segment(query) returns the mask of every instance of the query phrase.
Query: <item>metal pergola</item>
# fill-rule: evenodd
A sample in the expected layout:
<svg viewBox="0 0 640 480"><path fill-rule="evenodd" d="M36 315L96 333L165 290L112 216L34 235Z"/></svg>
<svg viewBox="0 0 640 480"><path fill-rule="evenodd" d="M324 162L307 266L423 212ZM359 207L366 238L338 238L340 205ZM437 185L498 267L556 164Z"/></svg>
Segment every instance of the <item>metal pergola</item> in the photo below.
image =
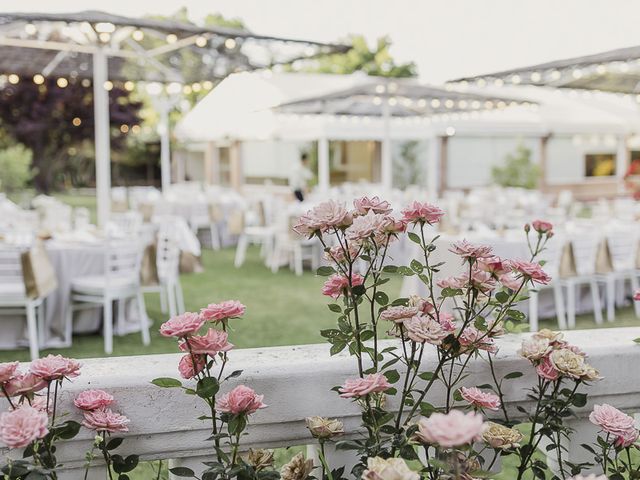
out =
<svg viewBox="0 0 640 480"><path fill-rule="evenodd" d="M178 21L147 18L130 18L97 11L64 14L32 13L2 13L0 19L0 88L21 81L31 81L40 85L46 76L61 79L58 84L61 89L70 81L85 81L93 87L95 132L96 189L99 225L104 226L109 219L111 182L110 171L109 92L113 81L134 82L154 82L156 93L164 95L181 92L183 85L204 81L211 86L217 81L234 72L264 68L306 60L325 54L348 51L349 46L260 35L241 29L202 26ZM170 171L168 131L162 139L161 169L164 187L169 184ZM163 101L158 105L169 106L169 102Z"/></svg>

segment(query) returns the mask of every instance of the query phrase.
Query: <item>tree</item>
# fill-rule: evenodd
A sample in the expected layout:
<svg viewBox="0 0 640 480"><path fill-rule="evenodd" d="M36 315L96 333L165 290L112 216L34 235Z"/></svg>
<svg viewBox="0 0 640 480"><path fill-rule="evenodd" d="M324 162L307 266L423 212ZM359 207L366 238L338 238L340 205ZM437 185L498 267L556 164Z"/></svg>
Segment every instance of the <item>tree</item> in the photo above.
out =
<svg viewBox="0 0 640 480"><path fill-rule="evenodd" d="M531 150L526 147L522 144L517 146L516 153L507 155L503 166L496 166L492 167L492 177L495 184L505 187L519 187L528 189L532 189L536 188L539 176L539 168L531 160Z"/></svg>
<svg viewBox="0 0 640 480"><path fill-rule="evenodd" d="M91 86L83 86L80 81L72 81L64 88L58 87L54 79L47 79L41 86L26 80L14 85L6 85L0 92L0 125L10 137L26 146L33 153L32 166L35 174L34 185L38 191L47 193L63 183L65 175L70 173L76 165L83 169L87 168L86 154L89 150L92 157L93 150L86 147L94 138L93 97ZM124 124L128 127L139 124L139 111L142 104L132 98L129 92L116 86L109 93L109 105L111 129L111 146L115 153L124 145L125 135L120 129ZM85 153L80 162L74 162L80 153ZM96 161L91 159L90 166Z"/></svg>
<svg viewBox="0 0 640 480"><path fill-rule="evenodd" d="M310 62L305 62L299 70L308 72L342 74L349 74L360 70L371 76L396 77L417 77L417 68L413 62L401 63L396 63L389 51L392 44L389 37L381 37L376 41L375 48L371 49L363 35L351 35L348 40L348 44L352 45L351 49L344 53L337 53L324 56ZM298 70L290 66L289 70Z"/></svg>

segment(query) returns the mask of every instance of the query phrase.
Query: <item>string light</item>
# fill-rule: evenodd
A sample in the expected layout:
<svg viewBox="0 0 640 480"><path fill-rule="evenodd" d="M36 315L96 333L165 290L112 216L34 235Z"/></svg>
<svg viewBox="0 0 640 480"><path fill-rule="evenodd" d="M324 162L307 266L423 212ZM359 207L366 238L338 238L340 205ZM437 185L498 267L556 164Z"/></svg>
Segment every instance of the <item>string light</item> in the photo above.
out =
<svg viewBox="0 0 640 480"><path fill-rule="evenodd" d="M68 85L68 81L66 78L62 77L61 77L56 80L56 83L59 88L66 88Z"/></svg>
<svg viewBox="0 0 640 480"><path fill-rule="evenodd" d="M131 132L134 134L139 134L141 131L141 126L136 124L131 127Z"/></svg>
<svg viewBox="0 0 640 480"><path fill-rule="evenodd" d="M450 126L445 129L445 133L447 136L451 136L455 135L456 131L454 127L452 126Z"/></svg>
<svg viewBox="0 0 640 480"><path fill-rule="evenodd" d="M185 95L188 95L192 93L192 87L188 85L184 85L182 90Z"/></svg>
<svg viewBox="0 0 640 480"><path fill-rule="evenodd" d="M167 43L172 44L176 42L178 38L175 34L171 33L166 36L166 39Z"/></svg>
<svg viewBox="0 0 640 480"><path fill-rule="evenodd" d="M439 108L441 104L440 100L433 98L430 103L432 108Z"/></svg>
<svg viewBox="0 0 640 480"><path fill-rule="evenodd" d="M224 43L225 47L228 49L232 49L236 47L236 40L232 38L227 38Z"/></svg>
<svg viewBox="0 0 640 480"><path fill-rule="evenodd" d="M427 100L425 99L419 99L418 102L418 106L421 108L423 108L427 106Z"/></svg>
<svg viewBox="0 0 640 480"><path fill-rule="evenodd" d="M445 107L450 109L454 107L455 103L452 99L448 99L446 100L445 101Z"/></svg>
<svg viewBox="0 0 640 480"><path fill-rule="evenodd" d="M213 82L212 82L208 80L203 82L203 87L207 90L211 90L213 87Z"/></svg>
<svg viewBox="0 0 640 480"><path fill-rule="evenodd" d="M193 83L191 87L194 92L200 92L202 88L201 84L197 82L195 83Z"/></svg>
<svg viewBox="0 0 640 480"><path fill-rule="evenodd" d="M116 29L115 25L109 22L99 22L95 24L95 28L96 32L101 33L113 33Z"/></svg>
<svg viewBox="0 0 640 480"><path fill-rule="evenodd" d="M520 84L521 80L521 77L517 74L516 74L511 77L511 82L514 84Z"/></svg>
<svg viewBox="0 0 640 480"><path fill-rule="evenodd" d="M27 23L24 27L25 32L29 35L35 35L37 32L37 28L34 24L30 23Z"/></svg>
<svg viewBox="0 0 640 480"><path fill-rule="evenodd" d="M553 70L550 74L551 79L554 80L558 80L560 79L562 75L560 71L556 70Z"/></svg>
<svg viewBox="0 0 640 480"><path fill-rule="evenodd" d="M104 43L108 43L110 40L111 39L111 35L109 33L105 33L99 33L99 36L100 41Z"/></svg>
<svg viewBox="0 0 640 480"><path fill-rule="evenodd" d="M124 86L125 90L129 91L133 91L135 88L135 83L132 81L126 81L124 84Z"/></svg>
<svg viewBox="0 0 640 480"><path fill-rule="evenodd" d="M88 79L84 79L81 81L81 85L86 88L87 86L88 88L91 84L91 81Z"/></svg>
<svg viewBox="0 0 640 480"><path fill-rule="evenodd" d="M120 127L120 131L125 134L129 132L129 126L125 124L122 124Z"/></svg>
<svg viewBox="0 0 640 480"><path fill-rule="evenodd" d="M530 76L532 82L539 82L541 79L542 78L540 73L538 72L532 72Z"/></svg>
<svg viewBox="0 0 640 480"><path fill-rule="evenodd" d="M144 38L144 33L142 30L138 29L132 32L132 37L134 40L139 42L143 40Z"/></svg>
<svg viewBox="0 0 640 480"><path fill-rule="evenodd" d="M381 94L385 92L385 86L381 84L377 84L375 88L376 93L377 93Z"/></svg>
<svg viewBox="0 0 640 480"><path fill-rule="evenodd" d="M504 85L504 81L501 79L499 78L494 80L494 85L497 87L502 87Z"/></svg>
<svg viewBox="0 0 640 480"><path fill-rule="evenodd" d="M201 48L206 46L208 42L206 37L202 36L198 36L195 41L196 46L201 47Z"/></svg>
<svg viewBox="0 0 640 480"><path fill-rule="evenodd" d="M72 121L73 126L77 127L81 125L82 121L79 117L74 117Z"/></svg>
<svg viewBox="0 0 640 480"><path fill-rule="evenodd" d="M602 75L606 73L607 72L607 68L605 65L601 64L598 64L596 68L596 72L600 75Z"/></svg>
<svg viewBox="0 0 640 480"><path fill-rule="evenodd" d="M392 97L388 99L388 103L390 106L394 106L397 105L397 99L394 97Z"/></svg>
<svg viewBox="0 0 640 480"><path fill-rule="evenodd" d="M574 69L572 72L572 76L577 79L578 79L582 78L583 74L582 70L580 69Z"/></svg>
<svg viewBox="0 0 640 480"><path fill-rule="evenodd" d="M180 83L176 82L171 82L173 83L168 84L166 88L167 92L172 95L174 95L178 94L182 90L182 86Z"/></svg>
<svg viewBox="0 0 640 480"><path fill-rule="evenodd" d="M108 80L104 82L103 86L105 90L110 91L112 90L114 85L113 84L111 81Z"/></svg>
<svg viewBox="0 0 640 480"><path fill-rule="evenodd" d="M19 83L20 79L20 77L16 74L9 74L7 78L10 84L15 84Z"/></svg>
<svg viewBox="0 0 640 480"><path fill-rule="evenodd" d="M43 75L39 74L35 74L33 77L33 81L36 85L40 85L44 83L45 79Z"/></svg>
<svg viewBox="0 0 640 480"><path fill-rule="evenodd" d="M376 105L380 105L382 104L382 100L381 97L377 96L373 98L373 104Z"/></svg>

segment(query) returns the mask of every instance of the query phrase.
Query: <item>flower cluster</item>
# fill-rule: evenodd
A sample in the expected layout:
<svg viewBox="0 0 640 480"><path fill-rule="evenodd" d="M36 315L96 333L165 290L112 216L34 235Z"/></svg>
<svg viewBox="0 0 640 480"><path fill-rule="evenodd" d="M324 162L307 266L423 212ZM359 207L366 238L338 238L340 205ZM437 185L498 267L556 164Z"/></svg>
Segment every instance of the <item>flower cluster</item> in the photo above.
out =
<svg viewBox="0 0 640 480"><path fill-rule="evenodd" d="M607 404L595 405L593 410L589 416L589 420L600 428L607 436L615 446L624 448L633 445L638 440L639 432L636 426L634 418Z"/></svg>
<svg viewBox="0 0 640 480"><path fill-rule="evenodd" d="M88 429L104 433L127 432L130 421L127 417L116 412L109 408L114 402L114 397L110 394L102 390L95 389L81 392L74 400L74 405L83 412L84 419L82 423Z"/></svg>
<svg viewBox="0 0 640 480"><path fill-rule="evenodd" d="M23 404L13 410L0 414L0 443L10 448L25 448L33 442L43 438L49 432L48 427L48 416L46 412L31 406L27 404Z"/></svg>

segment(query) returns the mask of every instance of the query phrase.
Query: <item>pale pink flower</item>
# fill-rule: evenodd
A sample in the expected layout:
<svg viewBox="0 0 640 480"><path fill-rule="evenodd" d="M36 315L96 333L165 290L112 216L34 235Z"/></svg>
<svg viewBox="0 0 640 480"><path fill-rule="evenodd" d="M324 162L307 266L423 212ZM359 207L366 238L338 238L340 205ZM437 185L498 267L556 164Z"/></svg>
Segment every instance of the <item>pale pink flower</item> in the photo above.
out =
<svg viewBox="0 0 640 480"><path fill-rule="evenodd" d="M462 352L469 353L476 349L486 351L490 353L497 353L498 348L493 339L486 334L486 332L482 332L473 326L468 325L460 335L459 340Z"/></svg>
<svg viewBox="0 0 640 480"><path fill-rule="evenodd" d="M232 349L234 345L228 342L228 336L227 332L210 328L205 335L198 335L187 338L180 342L179 347L181 351L188 352L195 354L206 354L213 356L221 352L226 352Z"/></svg>
<svg viewBox="0 0 640 480"><path fill-rule="evenodd" d="M489 273L494 275L498 277L508 271L508 267L506 263L500 257L496 256L489 256L491 257L482 258L478 259L477 268L481 270Z"/></svg>
<svg viewBox="0 0 640 480"><path fill-rule="evenodd" d="M29 372L16 375L4 385L7 395L11 397L21 395L31 394L43 390L47 385L47 381L38 376L37 376L30 372Z"/></svg>
<svg viewBox="0 0 640 480"><path fill-rule="evenodd" d="M16 373L17 369L20 363L16 361L17 362L0 363L0 386L13 378Z"/></svg>
<svg viewBox="0 0 640 480"><path fill-rule="evenodd" d="M205 368L206 362L206 355L190 354L185 354L180 360L178 366L178 370L182 378L187 379L193 378L201 372ZM195 358L195 369L193 362Z"/></svg>
<svg viewBox="0 0 640 480"><path fill-rule="evenodd" d="M253 414L259 409L268 407L263 402L264 395L259 395L252 389L243 385L236 387L229 392L221 396L216 403L216 409L221 412L228 413L235 415L242 414Z"/></svg>
<svg viewBox="0 0 640 480"><path fill-rule="evenodd" d="M345 251L341 245L336 245L328 249L325 253L324 257L329 261L340 263L346 262L347 260L355 261L357 257L359 252L359 247L353 242L348 245L349 258L345 255Z"/></svg>
<svg viewBox="0 0 640 480"><path fill-rule="evenodd" d="M388 215L384 217L383 222L382 229L384 233L391 234L398 234L406 231L407 225L406 221L402 219L398 219Z"/></svg>
<svg viewBox="0 0 640 480"><path fill-rule="evenodd" d="M484 392L476 387L467 388L461 386L460 391L461 396L470 404L477 407L496 411L499 410L501 404L500 399L498 396L490 392Z"/></svg>
<svg viewBox="0 0 640 480"><path fill-rule="evenodd" d="M192 335L200 329L204 323L204 320L199 313L186 312L176 316L161 325L160 330L161 335L168 337L178 337L180 338Z"/></svg>
<svg viewBox="0 0 640 480"><path fill-rule="evenodd" d="M548 233L552 231L553 227L552 223L547 221L541 220L534 220L531 225L535 231L541 234L544 234Z"/></svg>
<svg viewBox="0 0 640 480"><path fill-rule="evenodd" d="M322 294L336 299L345 293L349 286L349 280L345 276L338 274L333 274L325 282L322 288ZM364 284L364 277L356 273L353 273L351 279L352 287L358 286Z"/></svg>
<svg viewBox="0 0 640 480"><path fill-rule="evenodd" d="M493 256L492 251L492 247L484 245L475 245L470 243L465 239L454 243L449 251L465 259L478 259L489 258Z"/></svg>
<svg viewBox="0 0 640 480"><path fill-rule="evenodd" d="M626 432L622 435L620 435L615 439L614 444L617 447L621 448L625 448L630 446L634 444L639 439L640 433L637 429L634 428Z"/></svg>
<svg viewBox="0 0 640 480"><path fill-rule="evenodd" d="M466 287L468 278L458 277L450 277L443 279L441 279L436 282L438 287L442 288L442 289L446 288L455 289L462 289Z"/></svg>
<svg viewBox="0 0 640 480"><path fill-rule="evenodd" d="M546 380L553 381L557 380L559 378L560 374L555 367L549 356L548 355L544 357L536 367L536 372L538 376Z"/></svg>
<svg viewBox="0 0 640 480"><path fill-rule="evenodd" d="M485 428L485 424L481 415L475 412L464 413L458 410L451 410L448 414L434 413L428 418L421 418L418 422L418 429L416 433L419 439L425 443L432 445L438 445L444 448L453 448L469 444L479 439Z"/></svg>
<svg viewBox="0 0 640 480"><path fill-rule="evenodd" d="M634 419L630 416L622 412L613 406L606 404L595 405L589 416L590 422L600 427L605 432L615 436L627 437L633 431L637 431Z"/></svg>
<svg viewBox="0 0 640 480"><path fill-rule="evenodd" d="M498 278L499 282L504 286L509 289L515 291L522 287L523 282L521 278L519 278L512 272L506 272L508 273L501 274Z"/></svg>
<svg viewBox="0 0 640 480"><path fill-rule="evenodd" d="M428 203L422 203L417 201L413 201L401 212L403 216L403 220L408 223L424 223L433 224L438 223L444 214L444 212L438 207Z"/></svg>
<svg viewBox="0 0 640 480"><path fill-rule="evenodd" d="M48 417L46 413L38 410L28 405L23 405L13 410L0 414L0 442L10 448L22 448L27 446L36 440L43 438L48 432Z"/></svg>
<svg viewBox="0 0 640 480"><path fill-rule="evenodd" d="M591 474L584 476L580 474L577 475L569 478L568 480L608 480L606 476L605 475L601 475Z"/></svg>
<svg viewBox="0 0 640 480"><path fill-rule="evenodd" d="M442 327L446 332L453 332L457 328L454 316L447 312L440 312L437 320Z"/></svg>
<svg viewBox="0 0 640 480"><path fill-rule="evenodd" d="M419 312L426 314L430 314L435 312L435 308L431 302L427 300L416 295L414 295L409 298L408 306L418 308Z"/></svg>
<svg viewBox="0 0 640 480"><path fill-rule="evenodd" d="M403 322L407 337L411 340L418 343L428 343L434 345L441 345L443 340L451 333L445 330L439 322L429 317L423 316L415 316L409 319L408 319Z"/></svg>
<svg viewBox="0 0 640 480"><path fill-rule="evenodd" d="M78 361L58 355L51 355L51 354L43 358L37 359L31 362L30 371L35 375L47 381L60 380L64 378L74 378L78 376L81 364Z"/></svg>
<svg viewBox="0 0 640 480"><path fill-rule="evenodd" d="M521 347L518 353L523 357L533 362L539 360L551 353L552 347L548 338L540 337L534 335L522 341Z"/></svg>
<svg viewBox="0 0 640 480"><path fill-rule="evenodd" d="M30 405L37 410L48 414L52 413L52 409L53 405L47 405L47 399L46 395L35 395L31 401Z"/></svg>
<svg viewBox="0 0 640 480"><path fill-rule="evenodd" d="M353 220L352 214L347 211L344 203L329 200L318 205L300 217L299 222L292 228L298 233L302 235L311 235L317 232L325 232L332 228L341 228L349 226Z"/></svg>
<svg viewBox="0 0 640 480"><path fill-rule="evenodd" d="M74 400L74 405L81 410L90 411L104 408L109 406L114 402L114 398L111 394L99 389L93 389L91 390L86 390L80 393Z"/></svg>
<svg viewBox="0 0 640 480"><path fill-rule="evenodd" d="M344 384L344 385L339 388L340 397L345 398L358 398L373 393L379 393L385 391L391 387L386 378L382 373L376 373L372 374L368 374L363 378L347 379Z"/></svg>
<svg viewBox="0 0 640 480"><path fill-rule="evenodd" d="M207 321L218 322L240 317L245 313L247 307L237 300L228 300L223 302L210 304L201 310L201 316Z"/></svg>
<svg viewBox="0 0 640 480"><path fill-rule="evenodd" d="M640 290L638 290L634 293L633 300L636 301L640 301Z"/></svg>
<svg viewBox="0 0 640 480"><path fill-rule="evenodd" d="M482 293L486 294L490 292L496 288L496 282L490 273L478 270L477 268L474 268L471 273L471 282L469 286L476 289ZM468 284L468 277L466 280Z"/></svg>
<svg viewBox="0 0 640 480"><path fill-rule="evenodd" d="M354 219L352 224L347 230L346 234L349 239L353 241L360 241L368 239L374 235L382 232L385 224L385 218L383 215L377 214L370 210L366 215L359 216Z"/></svg>
<svg viewBox="0 0 640 480"><path fill-rule="evenodd" d="M384 320L391 321L397 323L401 323L406 320L418 314L419 310L418 307L402 306L392 306L380 313L380 318Z"/></svg>
<svg viewBox="0 0 640 480"><path fill-rule="evenodd" d="M381 199L377 196L371 197L371 198L365 196L354 200L354 210L357 215L366 215L370 211L377 214L386 214L391 213L392 209L389 202Z"/></svg>
<svg viewBox="0 0 640 480"><path fill-rule="evenodd" d="M551 278L538 263L521 260L511 260L509 263L513 270L522 275L527 280L529 280L535 283L544 284L548 284L551 280Z"/></svg>
<svg viewBox="0 0 640 480"><path fill-rule="evenodd" d="M127 432L130 420L125 416L115 412L108 408L98 409L84 412L84 419L82 423L86 428L102 432L106 431L111 433L122 432Z"/></svg>

